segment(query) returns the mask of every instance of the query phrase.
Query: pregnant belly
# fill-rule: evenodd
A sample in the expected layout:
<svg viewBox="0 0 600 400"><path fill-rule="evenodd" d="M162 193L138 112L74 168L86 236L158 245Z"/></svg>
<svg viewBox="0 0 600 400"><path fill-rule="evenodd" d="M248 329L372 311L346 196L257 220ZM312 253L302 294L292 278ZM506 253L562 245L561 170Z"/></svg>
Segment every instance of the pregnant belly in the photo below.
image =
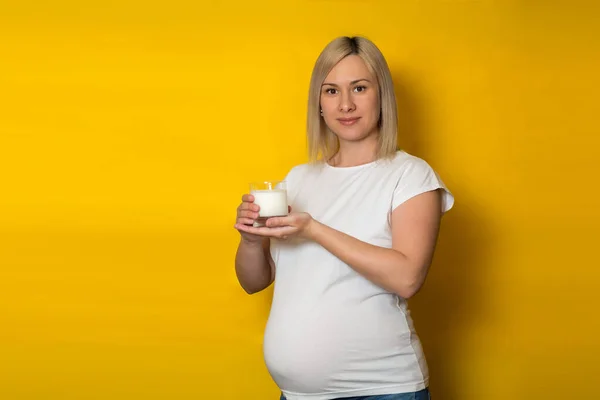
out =
<svg viewBox="0 0 600 400"><path fill-rule="evenodd" d="M329 380L341 366L343 362L342 350L336 340L340 340L338 330L330 323L322 326L314 320L293 321L271 317L265 331L264 344L264 354L266 366L277 385L284 390L301 393L320 393L326 390L330 385Z"/></svg>
<svg viewBox="0 0 600 400"><path fill-rule="evenodd" d="M360 389L366 386L396 384L398 369L405 355L414 360L413 348L410 344L410 335L402 321L397 318L387 318L383 319L372 314L363 314L359 312L329 313L319 310L309 317L304 316L279 314L271 315L265 332L264 343L264 354L266 365L273 379L281 389L292 392L309 394Z"/></svg>

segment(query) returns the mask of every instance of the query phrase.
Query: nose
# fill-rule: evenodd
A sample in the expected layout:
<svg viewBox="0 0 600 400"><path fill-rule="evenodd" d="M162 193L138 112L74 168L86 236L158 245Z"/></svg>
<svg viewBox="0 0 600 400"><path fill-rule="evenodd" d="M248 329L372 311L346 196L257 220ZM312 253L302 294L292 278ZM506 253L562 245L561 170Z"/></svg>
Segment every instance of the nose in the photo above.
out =
<svg viewBox="0 0 600 400"><path fill-rule="evenodd" d="M355 109L355 105L352 98L351 93L345 92L344 91L340 97L339 111L346 113Z"/></svg>

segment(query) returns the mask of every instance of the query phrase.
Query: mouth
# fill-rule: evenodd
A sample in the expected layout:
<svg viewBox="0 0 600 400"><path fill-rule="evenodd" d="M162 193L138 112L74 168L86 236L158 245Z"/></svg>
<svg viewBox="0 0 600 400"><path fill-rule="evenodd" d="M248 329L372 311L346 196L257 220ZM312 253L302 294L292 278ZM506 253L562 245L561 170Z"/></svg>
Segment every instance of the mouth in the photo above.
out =
<svg viewBox="0 0 600 400"><path fill-rule="evenodd" d="M337 119L340 123L341 124L345 126L349 126L354 124L361 118L359 117L356 117L352 118L339 118Z"/></svg>

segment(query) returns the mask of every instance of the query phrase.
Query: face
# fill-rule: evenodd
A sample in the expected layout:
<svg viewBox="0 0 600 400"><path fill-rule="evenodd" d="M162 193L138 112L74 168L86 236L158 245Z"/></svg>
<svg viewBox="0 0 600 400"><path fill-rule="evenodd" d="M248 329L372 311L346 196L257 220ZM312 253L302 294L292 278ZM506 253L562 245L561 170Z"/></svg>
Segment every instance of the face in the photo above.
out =
<svg viewBox="0 0 600 400"><path fill-rule="evenodd" d="M371 73L362 59L356 55L350 55L341 60L330 72L325 79L321 89L320 102L323 117L330 130L336 134L340 141L359 141L377 133L378 122L380 117L380 102L376 77Z"/></svg>

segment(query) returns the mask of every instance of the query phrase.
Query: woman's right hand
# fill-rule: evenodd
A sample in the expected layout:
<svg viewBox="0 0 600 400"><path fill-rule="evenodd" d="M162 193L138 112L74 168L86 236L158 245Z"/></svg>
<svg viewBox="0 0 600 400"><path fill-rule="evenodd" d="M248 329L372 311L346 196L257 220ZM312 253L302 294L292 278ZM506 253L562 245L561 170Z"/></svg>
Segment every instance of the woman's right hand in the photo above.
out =
<svg viewBox="0 0 600 400"><path fill-rule="evenodd" d="M242 196L242 202L237 209L237 217L235 227L241 235L243 240L247 242L258 243L262 243L264 237L257 235L248 233L238 229L238 225L247 225L252 226L259 216L259 211L260 207L256 204L254 204L254 196L250 194L246 194Z"/></svg>

